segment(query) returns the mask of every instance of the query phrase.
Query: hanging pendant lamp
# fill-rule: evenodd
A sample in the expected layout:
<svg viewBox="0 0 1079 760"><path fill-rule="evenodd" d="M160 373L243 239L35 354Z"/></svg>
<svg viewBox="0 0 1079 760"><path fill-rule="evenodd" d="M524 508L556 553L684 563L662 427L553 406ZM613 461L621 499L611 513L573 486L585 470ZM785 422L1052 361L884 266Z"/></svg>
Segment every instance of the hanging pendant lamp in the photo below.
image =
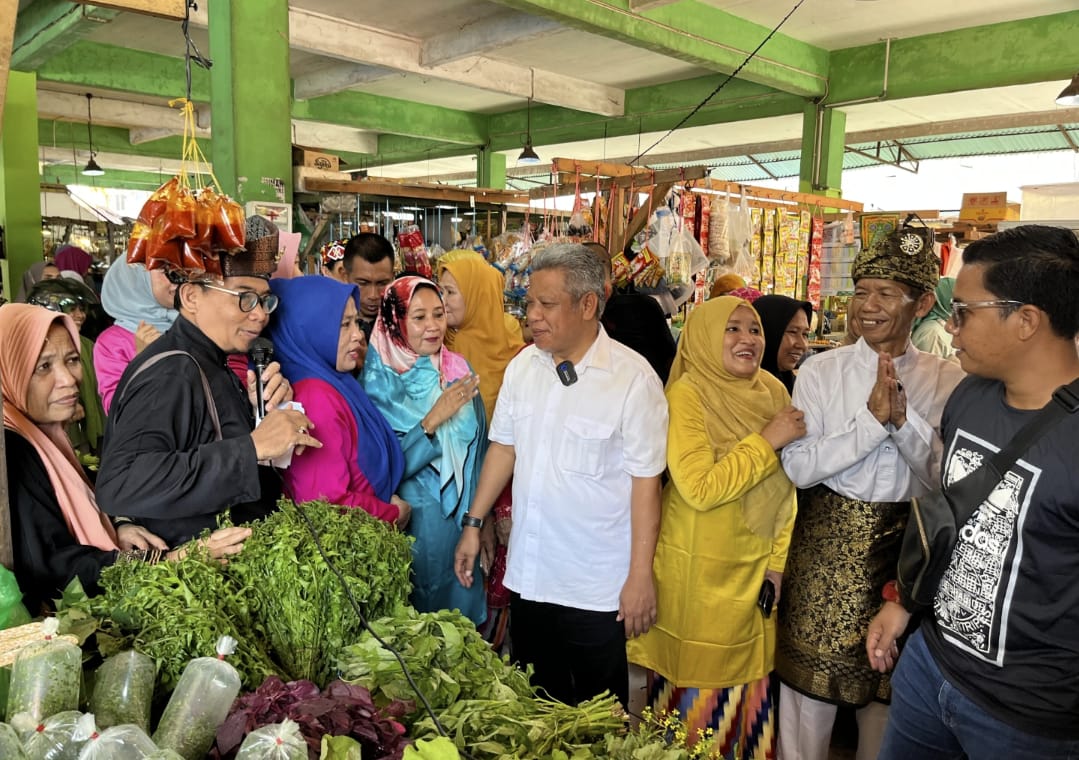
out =
<svg viewBox="0 0 1079 760"><path fill-rule="evenodd" d="M88 139L90 154L90 158L87 164L81 173L85 176L91 176L93 177L105 175L105 171L99 166L95 159L96 154L93 148L92 135L92 120L91 101L93 96L90 92L86 94L88 109L88 121L87 125L88 131Z"/></svg>
<svg viewBox="0 0 1079 760"><path fill-rule="evenodd" d="M1055 101L1057 105L1066 106L1079 106L1079 73L1077 73L1071 81L1057 97Z"/></svg>
<svg viewBox="0 0 1079 760"><path fill-rule="evenodd" d="M527 101L526 120L526 137L523 149L518 158L518 164L537 164L541 162L540 158L533 147L530 125L530 121L531 107L534 96L534 80L535 74L534 69L531 72L531 81L530 96Z"/></svg>

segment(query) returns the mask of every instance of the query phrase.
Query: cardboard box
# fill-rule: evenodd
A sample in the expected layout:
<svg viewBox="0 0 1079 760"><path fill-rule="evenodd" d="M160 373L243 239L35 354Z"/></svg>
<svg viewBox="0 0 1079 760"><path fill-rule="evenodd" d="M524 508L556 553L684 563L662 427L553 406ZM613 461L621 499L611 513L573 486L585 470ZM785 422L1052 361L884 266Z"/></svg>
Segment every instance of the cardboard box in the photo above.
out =
<svg viewBox="0 0 1079 760"><path fill-rule="evenodd" d="M313 168L328 171L338 171L340 166L340 158L334 155L294 146L293 149L293 166L300 166Z"/></svg>
<svg viewBox="0 0 1079 760"><path fill-rule="evenodd" d="M991 193L967 193L963 194L961 209L959 215L959 219L980 222L1020 220L1020 204L1007 202L1007 192L993 192Z"/></svg>

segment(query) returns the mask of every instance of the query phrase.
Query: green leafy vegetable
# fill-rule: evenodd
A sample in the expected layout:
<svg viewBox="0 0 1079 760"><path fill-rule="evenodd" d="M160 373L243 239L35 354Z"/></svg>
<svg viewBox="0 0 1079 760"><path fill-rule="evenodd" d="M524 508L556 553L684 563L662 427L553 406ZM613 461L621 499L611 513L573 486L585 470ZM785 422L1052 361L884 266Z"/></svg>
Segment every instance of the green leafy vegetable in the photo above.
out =
<svg viewBox="0 0 1079 760"><path fill-rule="evenodd" d="M362 748L359 742L349 736L323 736L321 744L320 760L362 760ZM405 757L408 757L406 749Z"/></svg>
<svg viewBox="0 0 1079 760"><path fill-rule="evenodd" d="M460 755L452 740L446 737L439 737L431 740L419 740L412 746L405 749L403 760L460 760Z"/></svg>

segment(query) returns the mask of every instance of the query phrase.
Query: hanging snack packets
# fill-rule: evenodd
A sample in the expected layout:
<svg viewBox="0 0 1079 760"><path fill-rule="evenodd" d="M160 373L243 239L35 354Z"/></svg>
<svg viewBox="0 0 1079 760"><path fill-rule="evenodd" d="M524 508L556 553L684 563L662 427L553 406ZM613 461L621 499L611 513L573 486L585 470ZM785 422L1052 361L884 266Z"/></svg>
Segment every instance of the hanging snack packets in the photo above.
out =
<svg viewBox="0 0 1079 760"><path fill-rule="evenodd" d="M398 234L399 253L404 271L414 272L419 275L429 279L433 278L433 270L422 233L417 225L410 225Z"/></svg>

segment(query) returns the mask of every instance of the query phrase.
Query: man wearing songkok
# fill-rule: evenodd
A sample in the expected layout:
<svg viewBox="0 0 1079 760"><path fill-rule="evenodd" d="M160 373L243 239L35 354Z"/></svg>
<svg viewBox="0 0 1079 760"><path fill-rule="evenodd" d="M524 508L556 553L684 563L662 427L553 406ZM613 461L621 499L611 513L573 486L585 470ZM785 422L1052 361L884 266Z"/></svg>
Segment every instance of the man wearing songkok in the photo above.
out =
<svg viewBox="0 0 1079 760"><path fill-rule="evenodd" d="M177 292L179 315L170 329L146 348L127 367L116 390L106 428L101 470L96 482L99 502L107 513L130 518L160 536L172 548L216 526L220 514L229 510L234 524L262 518L274 509L281 491L280 478L268 467L260 465L298 447L322 445L310 435L311 421L298 410L276 408L281 401L290 400L293 392L274 361L262 375L267 414L255 428L255 374L249 372L249 387L245 389L226 362L227 355L246 353L265 327L278 299L269 289L268 276L276 268L277 236L269 222L259 226L257 217L248 222L247 248L235 255L220 254L220 275L171 272L173 277L183 280ZM232 534L237 541L226 554L239 551L249 531Z"/></svg>
<svg viewBox="0 0 1079 760"><path fill-rule="evenodd" d="M955 364L918 350L909 342L913 320L931 310L939 269L929 230L905 227L858 255L851 269L855 287L850 309L859 319L862 337L855 343L809 358L801 368L794 386L793 404L805 413L807 435L783 449L782 464L790 478L801 490L798 515L791 543L780 606L776 667L781 678L779 756L783 760L826 760L838 704L857 708L859 731L858 760L876 759L887 718L891 682L869 666L863 643L867 624L880 608L882 587L894 577L899 546L909 513L909 500L936 488L942 448L939 429L943 405L964 374Z"/></svg>

